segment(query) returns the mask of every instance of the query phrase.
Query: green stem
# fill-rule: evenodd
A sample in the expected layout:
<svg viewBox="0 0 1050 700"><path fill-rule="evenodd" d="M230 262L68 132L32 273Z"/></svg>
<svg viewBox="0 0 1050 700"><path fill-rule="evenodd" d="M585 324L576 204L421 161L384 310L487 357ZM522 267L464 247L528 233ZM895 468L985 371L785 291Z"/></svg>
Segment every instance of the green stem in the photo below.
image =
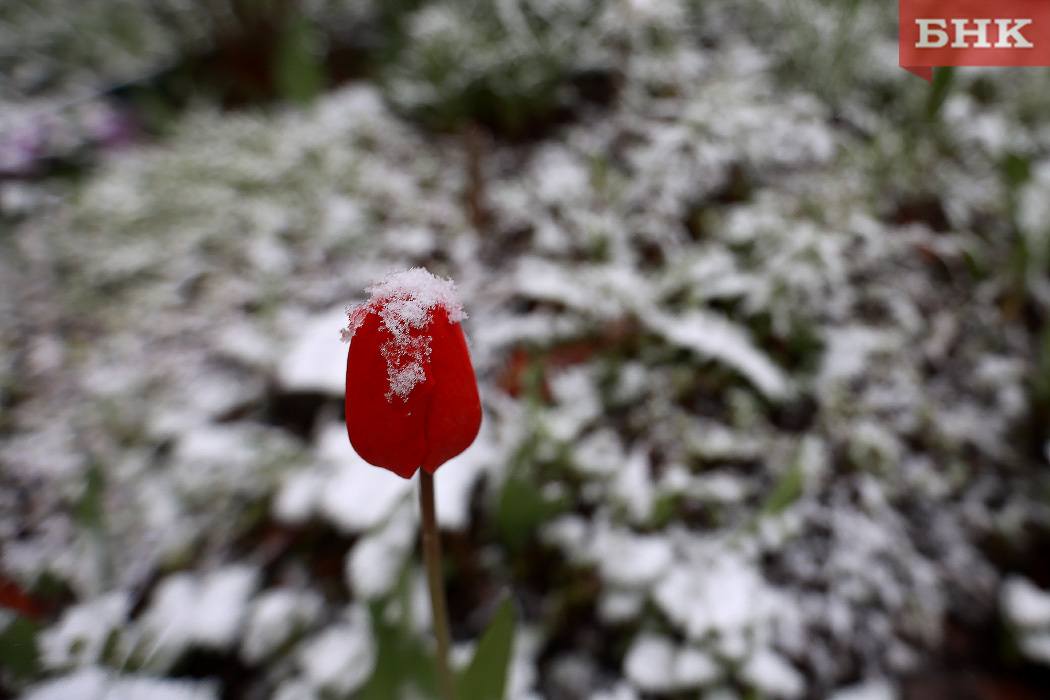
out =
<svg viewBox="0 0 1050 700"><path fill-rule="evenodd" d="M449 664L450 630L443 576L441 548L436 520L433 475L420 468L420 502L422 518L421 535L423 555L425 563L433 614L433 627L437 643L436 665L441 696L442 700L455 700L455 694L453 676Z"/></svg>

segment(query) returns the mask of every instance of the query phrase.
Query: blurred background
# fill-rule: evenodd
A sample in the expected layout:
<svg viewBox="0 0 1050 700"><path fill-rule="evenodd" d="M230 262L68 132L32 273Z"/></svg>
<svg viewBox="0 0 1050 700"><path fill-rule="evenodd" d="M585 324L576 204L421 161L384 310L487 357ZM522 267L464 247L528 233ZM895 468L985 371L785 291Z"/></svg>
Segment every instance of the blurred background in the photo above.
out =
<svg viewBox="0 0 1050 700"><path fill-rule="evenodd" d="M898 68L893 4L835 0L6 0L0 3L0 699L325 700L433 697L428 608L417 550L415 484L363 463L350 449L342 419L345 309L391 269L420 265L458 282L486 416L475 446L439 470L436 483L457 660L467 661L505 591L517 608L508 700L1037 700L1050 698L1050 334L1050 72L1046 69L937 69L932 85Z"/></svg>

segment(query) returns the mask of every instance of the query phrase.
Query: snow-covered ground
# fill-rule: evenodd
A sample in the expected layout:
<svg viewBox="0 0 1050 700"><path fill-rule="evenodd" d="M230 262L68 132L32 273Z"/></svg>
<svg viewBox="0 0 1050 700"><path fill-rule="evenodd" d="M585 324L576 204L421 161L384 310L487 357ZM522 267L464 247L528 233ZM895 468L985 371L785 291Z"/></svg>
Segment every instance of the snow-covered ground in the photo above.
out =
<svg viewBox="0 0 1050 700"><path fill-rule="evenodd" d="M897 69L892 16L868 7L847 25L864 39L843 49L831 28L843 18L826 3L607 0L594 17L580 3L498 2L517 42L470 53L429 93L410 62L386 82L351 82L303 109L187 110L171 136L111 154L75 184L33 179L0 182L0 572L52 607L39 617L37 669L0 680L29 700L256 697L311 700L350 697L368 682L377 660L379 614L410 640L426 640L429 620L418 558L414 484L366 464L351 449L341 422L346 309L391 269L422 266L457 283L485 412L477 443L437 472L438 519L445 531L456 642L476 639L503 588L514 593L521 619L508 698L618 700L654 697L886 700L900 697L900 681L939 659L947 630L999 620L1028 664L1050 666L1050 583L1022 558L1050 528L1045 427L1050 371L1040 331L1050 305L1046 276L1050 247L1050 123L1043 70L959 70L941 107L923 82ZM549 52L571 69L614 73L617 94L525 139L431 132L407 115L435 113L462 73L499 74L518 56L527 67ZM410 23L414 41L451 50L477 38L451 2L427 4ZM545 13L574 33L516 34L516 12ZM0 609L0 627L14 634L15 604ZM822 60L843 62L821 80Z"/></svg>

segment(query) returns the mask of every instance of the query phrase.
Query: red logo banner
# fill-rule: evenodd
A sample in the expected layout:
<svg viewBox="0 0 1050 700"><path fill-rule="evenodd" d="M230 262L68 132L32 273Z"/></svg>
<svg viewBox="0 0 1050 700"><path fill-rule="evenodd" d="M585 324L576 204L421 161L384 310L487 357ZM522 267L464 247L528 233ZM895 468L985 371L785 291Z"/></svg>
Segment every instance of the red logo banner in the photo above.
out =
<svg viewBox="0 0 1050 700"><path fill-rule="evenodd" d="M932 68L936 66L1050 66L1050 0L899 0L899 66L928 80L932 80Z"/></svg>

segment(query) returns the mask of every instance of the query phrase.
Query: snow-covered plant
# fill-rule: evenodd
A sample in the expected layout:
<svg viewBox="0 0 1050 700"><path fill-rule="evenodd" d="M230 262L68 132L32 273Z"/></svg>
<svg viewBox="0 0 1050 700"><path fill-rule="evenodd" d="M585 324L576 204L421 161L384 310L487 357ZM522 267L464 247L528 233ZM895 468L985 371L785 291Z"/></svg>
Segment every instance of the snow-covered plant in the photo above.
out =
<svg viewBox="0 0 1050 700"><path fill-rule="evenodd" d="M394 104L432 126L444 130L456 130L473 121L485 123L501 131L518 132L550 116L560 106L566 81L576 64L579 38L602 3L513 0L490 2L483 0L440 0L425 5L406 19L404 43L399 56L386 71L386 92Z"/></svg>

